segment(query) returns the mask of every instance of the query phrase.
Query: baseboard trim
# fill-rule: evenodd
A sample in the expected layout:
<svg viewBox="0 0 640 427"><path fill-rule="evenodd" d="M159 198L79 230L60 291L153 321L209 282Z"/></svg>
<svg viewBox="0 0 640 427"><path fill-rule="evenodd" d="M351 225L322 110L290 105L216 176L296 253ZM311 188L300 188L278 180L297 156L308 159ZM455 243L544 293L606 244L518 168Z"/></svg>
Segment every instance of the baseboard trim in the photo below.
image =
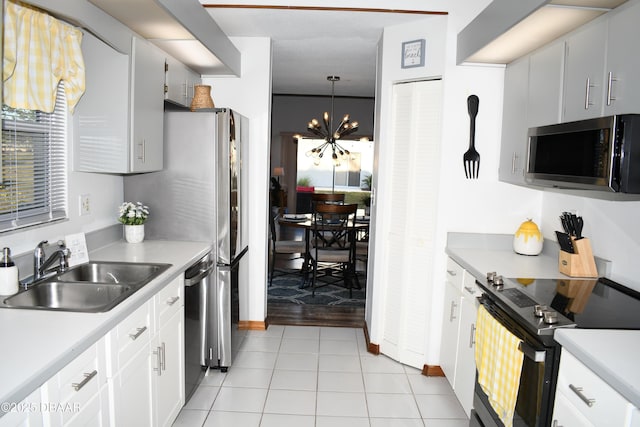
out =
<svg viewBox="0 0 640 427"><path fill-rule="evenodd" d="M375 344L370 342L370 338L366 321L364 322L363 331L364 331L367 348L367 351L375 355L379 355L380 353L380 348L378 344Z"/></svg>
<svg viewBox="0 0 640 427"><path fill-rule="evenodd" d="M266 330L268 325L265 321L250 321L242 320L238 322L238 330Z"/></svg>
<svg viewBox="0 0 640 427"><path fill-rule="evenodd" d="M423 367L422 371L422 375L426 376L439 377L444 377L445 375L441 367L437 365L429 365L425 364Z"/></svg>

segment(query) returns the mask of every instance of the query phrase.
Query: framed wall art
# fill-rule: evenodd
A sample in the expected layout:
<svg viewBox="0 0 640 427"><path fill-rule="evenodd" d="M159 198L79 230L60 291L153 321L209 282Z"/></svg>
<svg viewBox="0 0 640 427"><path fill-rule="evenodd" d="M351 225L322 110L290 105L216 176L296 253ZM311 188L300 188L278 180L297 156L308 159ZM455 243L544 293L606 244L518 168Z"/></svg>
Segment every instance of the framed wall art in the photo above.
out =
<svg viewBox="0 0 640 427"><path fill-rule="evenodd" d="M416 40L408 41L402 43L402 55L401 68L409 68L420 67L425 65L425 39L420 39Z"/></svg>

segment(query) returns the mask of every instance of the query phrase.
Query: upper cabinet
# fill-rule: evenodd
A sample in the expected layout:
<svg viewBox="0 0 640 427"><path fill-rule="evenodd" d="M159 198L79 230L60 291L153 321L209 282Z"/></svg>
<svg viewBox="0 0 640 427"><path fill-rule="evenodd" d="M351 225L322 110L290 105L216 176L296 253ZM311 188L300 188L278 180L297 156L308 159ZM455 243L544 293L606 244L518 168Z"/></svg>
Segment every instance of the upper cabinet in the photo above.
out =
<svg viewBox="0 0 640 427"><path fill-rule="evenodd" d="M565 96L563 121L572 121L596 117L600 116L602 111L603 79L607 24L606 20L597 20L576 31L567 39L565 81Z"/></svg>
<svg viewBox="0 0 640 427"><path fill-rule="evenodd" d="M163 141L164 71L165 55L160 49L142 39L132 37L131 56L119 53L91 35L86 33L83 38L83 53L85 61L86 90L78 106L74 119L77 132L74 139L74 170L86 172L121 173L135 173L161 170L163 166Z"/></svg>
<svg viewBox="0 0 640 427"><path fill-rule="evenodd" d="M565 41L559 40L539 49L529 56L529 72L527 102L527 127L532 127L559 123L561 116L562 97L563 89L563 73L565 49Z"/></svg>
<svg viewBox="0 0 640 427"><path fill-rule="evenodd" d="M189 107L194 94L194 89L195 85L200 84L200 76L180 62L171 57L167 57L165 65L165 100L181 106Z"/></svg>
<svg viewBox="0 0 640 427"><path fill-rule="evenodd" d="M640 3L636 2L618 10L609 17L608 34L608 41L604 81L606 86L603 107L604 115L609 115L627 113L640 113L640 106L638 101L640 97L640 57L637 53L637 44L640 39L640 28L638 24L640 17Z"/></svg>

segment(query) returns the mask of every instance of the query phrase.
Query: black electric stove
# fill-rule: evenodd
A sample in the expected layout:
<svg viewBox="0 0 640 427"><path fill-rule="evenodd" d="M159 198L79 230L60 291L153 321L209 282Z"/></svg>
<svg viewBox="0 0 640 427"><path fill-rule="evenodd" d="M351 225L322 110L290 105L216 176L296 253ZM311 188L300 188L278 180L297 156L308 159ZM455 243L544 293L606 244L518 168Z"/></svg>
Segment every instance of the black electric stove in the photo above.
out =
<svg viewBox="0 0 640 427"><path fill-rule="evenodd" d="M491 298L499 301L504 309L520 324L536 335L552 335L554 329L562 327L572 327L594 329L640 329L640 293L605 278L589 279L564 278L560 279L523 279L510 278L502 280L502 285L494 285L494 281L477 282ZM546 322L541 312L545 311L557 314L555 319L549 319L552 323Z"/></svg>

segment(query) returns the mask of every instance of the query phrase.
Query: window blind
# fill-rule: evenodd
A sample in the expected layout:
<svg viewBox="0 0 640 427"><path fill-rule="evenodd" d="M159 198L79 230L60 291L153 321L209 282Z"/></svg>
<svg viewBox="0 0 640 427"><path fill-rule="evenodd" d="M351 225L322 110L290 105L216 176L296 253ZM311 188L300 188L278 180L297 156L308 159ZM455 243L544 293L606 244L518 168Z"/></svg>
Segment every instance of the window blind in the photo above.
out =
<svg viewBox="0 0 640 427"><path fill-rule="evenodd" d="M58 87L54 111L50 113L32 110L13 109L3 105L2 118L2 147L1 164L2 170L0 186L0 233L25 227L56 221L67 217L67 177L66 156L67 118L67 104L63 81Z"/></svg>

